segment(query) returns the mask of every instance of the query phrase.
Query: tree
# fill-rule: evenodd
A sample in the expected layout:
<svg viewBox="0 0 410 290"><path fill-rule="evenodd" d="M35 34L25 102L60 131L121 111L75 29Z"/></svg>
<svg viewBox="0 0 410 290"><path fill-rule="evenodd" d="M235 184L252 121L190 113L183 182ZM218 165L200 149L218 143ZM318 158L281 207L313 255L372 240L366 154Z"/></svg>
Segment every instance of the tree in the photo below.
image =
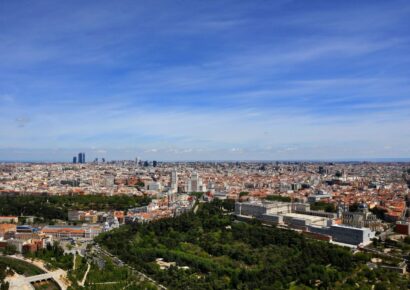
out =
<svg viewBox="0 0 410 290"><path fill-rule="evenodd" d="M371 212L377 216L377 218L382 219L386 218L385 217L385 213L387 213L387 210L383 208L377 207L377 206L370 209Z"/></svg>
<svg viewBox="0 0 410 290"><path fill-rule="evenodd" d="M376 284L374 289L377 290L388 290L389 288L389 286L384 282L380 282Z"/></svg>
<svg viewBox="0 0 410 290"><path fill-rule="evenodd" d="M16 246L11 244L7 244L7 245L4 250L4 254L7 255L13 255L17 253L17 250Z"/></svg>
<svg viewBox="0 0 410 290"><path fill-rule="evenodd" d="M126 226L98 236L96 241L110 251L139 270L148 274L171 289L272 289L273 284L275 289L305 289L318 287L324 289L337 289L335 281L342 281L353 275L353 271L363 267L369 258L364 255L353 256L349 250L323 242L307 239L295 232L262 225L260 221L237 222L233 216L226 214L225 201L215 200L210 203L200 204L196 214L189 212L173 218L159 220L151 223ZM175 262L177 266L161 271L155 261L159 257L168 262ZM180 266L189 266L188 270L179 269Z"/></svg>
<svg viewBox="0 0 410 290"><path fill-rule="evenodd" d="M8 290L9 288L9 282L2 282L0 288L0 290Z"/></svg>
<svg viewBox="0 0 410 290"><path fill-rule="evenodd" d="M349 206L349 211L351 212L355 212L357 211L359 207L359 203L355 202L357 203L354 203L350 205Z"/></svg>

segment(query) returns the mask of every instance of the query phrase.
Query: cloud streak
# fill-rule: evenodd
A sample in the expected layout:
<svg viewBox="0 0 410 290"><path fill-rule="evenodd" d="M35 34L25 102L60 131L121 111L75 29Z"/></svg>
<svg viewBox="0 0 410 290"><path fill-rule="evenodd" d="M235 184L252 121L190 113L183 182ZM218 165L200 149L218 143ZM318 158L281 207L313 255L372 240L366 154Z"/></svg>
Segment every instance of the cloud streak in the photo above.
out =
<svg viewBox="0 0 410 290"><path fill-rule="evenodd" d="M26 157L43 159L48 149L53 158L65 158L78 149L119 158L149 157L159 159L241 159L322 158L407 156L410 143L409 63L410 37L408 33L410 5L404 1L379 2L365 1L356 4L321 1L309 5L298 1L279 1L254 4L246 1L228 1L224 3L182 3L126 1L90 1L86 3L42 1L28 4L9 2L3 4L1 13L4 31L0 36L0 123L0 159L14 154L6 151L24 150Z"/></svg>

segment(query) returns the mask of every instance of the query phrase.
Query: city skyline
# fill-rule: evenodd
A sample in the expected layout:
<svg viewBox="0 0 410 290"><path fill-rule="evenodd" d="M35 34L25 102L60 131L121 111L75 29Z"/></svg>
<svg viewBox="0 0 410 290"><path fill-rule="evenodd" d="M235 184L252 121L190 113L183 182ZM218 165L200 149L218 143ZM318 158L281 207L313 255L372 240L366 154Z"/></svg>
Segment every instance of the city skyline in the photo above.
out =
<svg viewBox="0 0 410 290"><path fill-rule="evenodd" d="M358 3L339 1L283 1L252 3L243 1L207 2L124 1L118 4L110 1L68 2L43 1L29 2L4 1L0 6L2 29L0 41L0 161L71 161L76 152L86 152L89 161L99 157L115 159L174 160L363 160L409 158L410 153L409 21L410 4L405 1L362 1Z"/></svg>

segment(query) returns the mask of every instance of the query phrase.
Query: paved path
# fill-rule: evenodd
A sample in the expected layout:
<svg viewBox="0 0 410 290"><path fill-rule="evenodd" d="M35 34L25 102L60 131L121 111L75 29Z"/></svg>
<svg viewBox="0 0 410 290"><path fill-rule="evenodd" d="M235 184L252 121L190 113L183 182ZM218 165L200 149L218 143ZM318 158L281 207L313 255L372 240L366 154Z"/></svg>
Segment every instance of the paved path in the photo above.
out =
<svg viewBox="0 0 410 290"><path fill-rule="evenodd" d="M26 262L36 266L42 269L46 273L38 275L27 277L20 275L8 278L10 285L10 290L34 289L30 282L35 282L43 280L53 279L60 287L62 290L66 290L67 286L64 280L67 274L64 270L60 269L54 271L50 271L46 269L42 261L34 260L35 261L30 260L18 255L11 256L11 258L22 260Z"/></svg>
<svg viewBox="0 0 410 290"><path fill-rule="evenodd" d="M196 204L194 210L193 211L195 215L199 207L199 204Z"/></svg>
<svg viewBox="0 0 410 290"><path fill-rule="evenodd" d="M66 290L68 288L64 285L66 284L61 283L60 279L65 273L62 269L55 271L29 277L21 276L16 277L9 280L10 284L10 290L25 289L34 289L34 288L31 284L31 283L49 280L53 280L60 286L62 290Z"/></svg>
<svg viewBox="0 0 410 290"><path fill-rule="evenodd" d="M75 254L74 253L73 261L73 265L72 270L75 270L76 263L76 259L77 255Z"/></svg>
<svg viewBox="0 0 410 290"><path fill-rule="evenodd" d="M85 282L89 271L91 267L91 266L88 262L87 266L88 265L87 269L82 280L79 284L81 287L84 287Z"/></svg>

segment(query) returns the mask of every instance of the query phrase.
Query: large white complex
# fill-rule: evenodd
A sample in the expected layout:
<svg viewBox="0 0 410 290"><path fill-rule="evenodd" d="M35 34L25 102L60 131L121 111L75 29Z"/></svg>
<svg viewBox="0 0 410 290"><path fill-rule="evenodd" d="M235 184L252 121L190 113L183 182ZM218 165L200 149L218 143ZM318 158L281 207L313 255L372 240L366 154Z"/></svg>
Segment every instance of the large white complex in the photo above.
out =
<svg viewBox="0 0 410 290"><path fill-rule="evenodd" d="M257 201L249 202L235 203L235 215L243 215L247 216L260 217L265 214L283 214L291 212L291 203L281 202Z"/></svg>
<svg viewBox="0 0 410 290"><path fill-rule="evenodd" d="M309 226L308 231L310 232L325 235L331 236L333 241L346 244L358 245L361 244L365 245L370 243L375 236L375 232L372 231L368 228L358 228L349 226L341 225L332 225L328 227Z"/></svg>
<svg viewBox="0 0 410 290"><path fill-rule="evenodd" d="M256 218L266 223L286 226L293 229L298 229L309 233L313 233L330 239L336 242L354 245L365 244L369 243L371 239L375 237L375 233L369 228L363 227L353 227L345 225L340 225L334 224L334 215L323 212L311 211L308 204L299 203L295 203L267 201L251 201L249 202L235 202L235 214L240 217L246 216Z"/></svg>

